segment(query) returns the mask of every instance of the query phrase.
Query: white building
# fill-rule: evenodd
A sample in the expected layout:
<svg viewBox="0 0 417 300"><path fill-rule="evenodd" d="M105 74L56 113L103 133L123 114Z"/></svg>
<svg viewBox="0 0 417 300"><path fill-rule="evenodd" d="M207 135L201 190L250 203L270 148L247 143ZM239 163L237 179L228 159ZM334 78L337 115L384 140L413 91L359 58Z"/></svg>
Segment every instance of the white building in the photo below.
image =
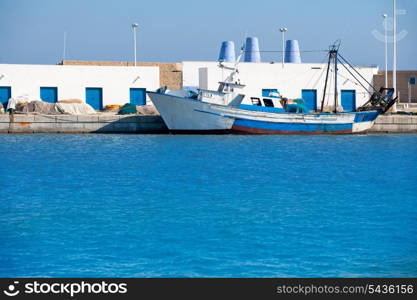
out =
<svg viewBox="0 0 417 300"><path fill-rule="evenodd" d="M101 109L109 104L119 104L132 103L140 105L146 103L146 90L154 90L160 87L159 74L159 67L153 66L140 66L136 67L128 66L98 66L46 65L1 64L0 65L0 99L3 104L11 97L16 97L23 96L29 100L41 100L51 102L67 99L80 99L86 102L96 109Z"/></svg>
<svg viewBox="0 0 417 300"><path fill-rule="evenodd" d="M243 63L239 63L239 76L240 82L247 86L242 90L245 95L243 103L247 104L251 104L251 97L259 98L266 97L268 90L277 89L283 96L291 99L302 98L306 101L307 107L312 110L320 108L323 95L326 74L327 64L313 63L286 63L283 68L281 63ZM205 89L217 89L219 81L224 80L228 75L230 71L225 70L218 67L218 62L199 62L185 61L183 64L183 87L199 87ZM348 73L344 67L339 65L338 70L338 105L341 105L345 111L353 110L362 105L368 100L372 91L371 86L362 80L366 90ZM327 90L326 99L324 106L334 106L334 72L330 72L329 77L329 82L330 86ZM378 67L355 67L369 83L373 84L373 76L378 73ZM233 64L224 64L233 68Z"/></svg>
<svg viewBox="0 0 417 300"><path fill-rule="evenodd" d="M0 102L7 103L8 98L23 96L29 100L40 100L51 102L67 99L80 99L86 102L96 109L101 109L107 105L131 103L141 105L151 101L146 95L146 90L155 90L168 81L175 86L194 87L217 90L218 82L225 79L231 71L218 68L218 61L200 62L184 61L182 65L182 79L177 70L166 70L162 73L160 65L150 66L113 66L94 65L95 62L80 62L84 65L42 65L0 64ZM327 64L313 63L286 63L284 69L280 63L239 63L239 78L242 84L247 85L242 91L245 96L244 103L248 104L252 103L252 98L266 98L270 90L277 90L285 97L292 99L303 98L310 110L319 109L322 101ZM370 86L363 81L366 89L356 82L352 77L343 67L339 65L338 88L338 105L343 107L345 111L353 110L365 103L369 98ZM373 76L378 73L378 67L357 67L357 69L368 82L373 83ZM334 106L334 73L331 71L325 106ZM230 62L227 66L233 66Z"/></svg>

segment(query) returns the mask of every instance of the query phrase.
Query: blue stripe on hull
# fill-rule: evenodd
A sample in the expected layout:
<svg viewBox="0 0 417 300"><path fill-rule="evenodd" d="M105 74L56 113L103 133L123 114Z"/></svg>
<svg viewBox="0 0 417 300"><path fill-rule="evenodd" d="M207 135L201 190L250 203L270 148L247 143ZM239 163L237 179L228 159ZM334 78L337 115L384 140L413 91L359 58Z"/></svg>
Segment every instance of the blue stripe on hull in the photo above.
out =
<svg viewBox="0 0 417 300"><path fill-rule="evenodd" d="M354 122L357 123L373 121L378 117L379 113L378 111L366 111L362 112L356 112Z"/></svg>
<svg viewBox="0 0 417 300"><path fill-rule="evenodd" d="M269 112L276 113L284 113L285 111L285 110L281 108L267 107L263 106L251 105L242 104L238 106L238 108L246 110L255 111Z"/></svg>
<svg viewBox="0 0 417 300"><path fill-rule="evenodd" d="M282 132L289 133L293 132L295 133L299 132L304 133L335 133L339 132L341 133L352 132L352 123L344 124L323 124L301 123L276 123L253 120L236 119L234 123L233 128L248 129L253 132L261 133L270 131L273 132Z"/></svg>

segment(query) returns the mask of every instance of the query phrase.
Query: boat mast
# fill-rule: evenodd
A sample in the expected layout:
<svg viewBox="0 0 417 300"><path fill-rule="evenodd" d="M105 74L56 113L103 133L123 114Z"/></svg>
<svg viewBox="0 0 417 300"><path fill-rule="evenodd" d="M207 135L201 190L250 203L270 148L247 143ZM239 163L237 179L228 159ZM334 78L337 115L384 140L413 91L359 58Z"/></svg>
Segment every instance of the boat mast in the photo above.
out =
<svg viewBox="0 0 417 300"><path fill-rule="evenodd" d="M338 50L341 44L340 40L338 40L330 47L327 68L325 83L323 94L323 96L321 106L321 110L319 111L323 112L325 99L326 95L328 82L329 78L330 66L333 60L334 67L335 71L335 94L334 98L335 106L334 111L336 114L337 110L338 91L337 82L337 70Z"/></svg>
<svg viewBox="0 0 417 300"><path fill-rule="evenodd" d="M327 68L325 83L323 94L323 96L321 104L321 108L320 112L323 112L324 107L324 103L326 95L328 80L330 68L331 60L331 56L329 52L329 54Z"/></svg>
<svg viewBox="0 0 417 300"><path fill-rule="evenodd" d="M236 76L239 72L238 68L241 58L244 53L245 44L243 44L239 55L235 61L234 66L232 67L228 67L222 64L222 62L219 62L218 67L222 69L222 73L224 69L232 71L227 77L224 81L220 82L218 89L219 92L222 92L224 88L226 83L238 83L236 82L235 81L235 74ZM222 78L223 80L223 75Z"/></svg>

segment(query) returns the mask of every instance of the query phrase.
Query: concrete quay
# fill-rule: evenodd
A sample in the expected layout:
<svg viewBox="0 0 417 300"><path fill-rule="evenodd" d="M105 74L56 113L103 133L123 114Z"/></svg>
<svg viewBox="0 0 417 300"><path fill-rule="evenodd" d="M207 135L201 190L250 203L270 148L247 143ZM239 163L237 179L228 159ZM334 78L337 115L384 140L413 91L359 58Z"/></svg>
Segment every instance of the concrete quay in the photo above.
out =
<svg viewBox="0 0 417 300"><path fill-rule="evenodd" d="M383 115L378 117L374 125L369 132L372 133L417 133L417 115L403 115L393 114L391 115Z"/></svg>
<svg viewBox="0 0 417 300"><path fill-rule="evenodd" d="M128 116L110 115L51 115L21 114L8 115L4 114L0 116L0 133L166 133L167 129L162 119L158 116L145 116L133 115Z"/></svg>
<svg viewBox="0 0 417 300"><path fill-rule="evenodd" d="M167 128L160 116L155 116L133 115L128 116L116 115L49 115L27 114L18 114L12 115L2 114L0 117L0 133L168 133ZM394 115L389 115L379 116L375 124L369 132L372 133L417 133L417 116L407 115Z"/></svg>

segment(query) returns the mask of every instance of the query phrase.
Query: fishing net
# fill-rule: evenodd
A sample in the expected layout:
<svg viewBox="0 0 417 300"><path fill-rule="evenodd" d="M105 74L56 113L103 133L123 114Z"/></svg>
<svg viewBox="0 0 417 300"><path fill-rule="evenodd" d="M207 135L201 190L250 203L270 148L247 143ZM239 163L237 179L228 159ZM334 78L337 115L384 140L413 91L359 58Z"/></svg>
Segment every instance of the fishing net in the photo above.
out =
<svg viewBox="0 0 417 300"><path fill-rule="evenodd" d="M132 114L136 114L137 112L136 105L130 104L131 103L127 103L119 110L118 114L121 115Z"/></svg>
<svg viewBox="0 0 417 300"><path fill-rule="evenodd" d="M136 107L137 111L138 114L143 115L159 115L159 113L153 105L145 105L143 106L138 106Z"/></svg>
<svg viewBox="0 0 417 300"><path fill-rule="evenodd" d="M17 112L28 113L49 114L54 115L58 114L79 115L92 114L96 113L94 109L89 105L85 103L79 103L78 101L70 100L73 102L63 102L61 101L57 103L50 103L36 100L26 103L20 103L16 108Z"/></svg>

